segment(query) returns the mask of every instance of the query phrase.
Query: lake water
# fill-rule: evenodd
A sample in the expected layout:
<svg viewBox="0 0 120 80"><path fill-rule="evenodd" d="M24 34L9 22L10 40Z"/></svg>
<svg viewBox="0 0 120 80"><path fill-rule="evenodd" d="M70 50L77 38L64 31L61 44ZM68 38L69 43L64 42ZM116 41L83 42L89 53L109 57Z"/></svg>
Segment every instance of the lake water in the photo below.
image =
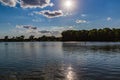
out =
<svg viewBox="0 0 120 80"><path fill-rule="evenodd" d="M120 80L120 43L118 42L92 42L1 42L0 45L0 80Z"/></svg>

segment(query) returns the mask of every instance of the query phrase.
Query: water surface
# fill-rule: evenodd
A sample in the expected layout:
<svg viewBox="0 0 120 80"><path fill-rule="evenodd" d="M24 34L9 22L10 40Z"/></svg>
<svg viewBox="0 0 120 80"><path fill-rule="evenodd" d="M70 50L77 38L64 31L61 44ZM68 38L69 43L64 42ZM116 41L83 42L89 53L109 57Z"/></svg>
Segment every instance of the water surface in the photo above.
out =
<svg viewBox="0 0 120 80"><path fill-rule="evenodd" d="M4 42L0 43L0 80L120 80L120 43L118 42Z"/></svg>

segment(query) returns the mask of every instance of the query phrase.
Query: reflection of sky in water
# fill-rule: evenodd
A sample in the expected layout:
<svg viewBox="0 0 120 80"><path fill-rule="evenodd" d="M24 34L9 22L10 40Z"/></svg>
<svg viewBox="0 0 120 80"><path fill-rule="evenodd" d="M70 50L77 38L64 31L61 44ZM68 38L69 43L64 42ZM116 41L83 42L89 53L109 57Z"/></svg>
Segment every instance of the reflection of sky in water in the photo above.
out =
<svg viewBox="0 0 120 80"><path fill-rule="evenodd" d="M29 71L27 72L31 72L28 74L32 74L31 71L36 71L35 75L36 74L39 72L43 71L44 75L46 76L47 80L53 80L53 78L60 78L63 80L80 80L78 79L87 80L98 80L98 79L102 80L109 79L110 76L111 78L112 76L113 80L120 80L120 55L120 43L99 43L81 42L82 43L76 42L51 42L25 42L27 43L21 42L11 42L9 43L0 43L0 74L1 74L8 71L11 72L18 72L23 73ZM52 79L48 79L48 77L50 78Z"/></svg>

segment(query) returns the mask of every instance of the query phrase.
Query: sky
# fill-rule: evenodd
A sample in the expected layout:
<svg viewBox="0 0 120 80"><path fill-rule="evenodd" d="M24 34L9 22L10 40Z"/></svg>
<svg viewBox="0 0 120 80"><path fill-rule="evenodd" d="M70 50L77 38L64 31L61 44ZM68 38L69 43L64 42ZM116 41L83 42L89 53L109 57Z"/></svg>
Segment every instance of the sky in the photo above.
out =
<svg viewBox="0 0 120 80"><path fill-rule="evenodd" d="M97 29L102 28L108 27L109 28L120 28L120 0L0 0L0 37L4 37L6 35L12 36L25 35L25 36L34 35L37 37L40 36L45 35L52 36L50 35L57 36L61 36L61 32L65 30L77 30L88 29L86 30L97 28Z"/></svg>

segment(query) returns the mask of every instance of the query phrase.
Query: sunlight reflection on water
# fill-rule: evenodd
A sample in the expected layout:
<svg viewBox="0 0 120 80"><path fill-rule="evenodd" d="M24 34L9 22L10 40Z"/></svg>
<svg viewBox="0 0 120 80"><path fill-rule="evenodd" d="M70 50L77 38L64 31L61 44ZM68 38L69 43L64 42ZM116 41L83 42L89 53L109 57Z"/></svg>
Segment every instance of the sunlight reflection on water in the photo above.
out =
<svg viewBox="0 0 120 80"><path fill-rule="evenodd" d="M75 80L76 76L76 75L71 65L69 65L66 72L66 77L67 79L65 80Z"/></svg>

